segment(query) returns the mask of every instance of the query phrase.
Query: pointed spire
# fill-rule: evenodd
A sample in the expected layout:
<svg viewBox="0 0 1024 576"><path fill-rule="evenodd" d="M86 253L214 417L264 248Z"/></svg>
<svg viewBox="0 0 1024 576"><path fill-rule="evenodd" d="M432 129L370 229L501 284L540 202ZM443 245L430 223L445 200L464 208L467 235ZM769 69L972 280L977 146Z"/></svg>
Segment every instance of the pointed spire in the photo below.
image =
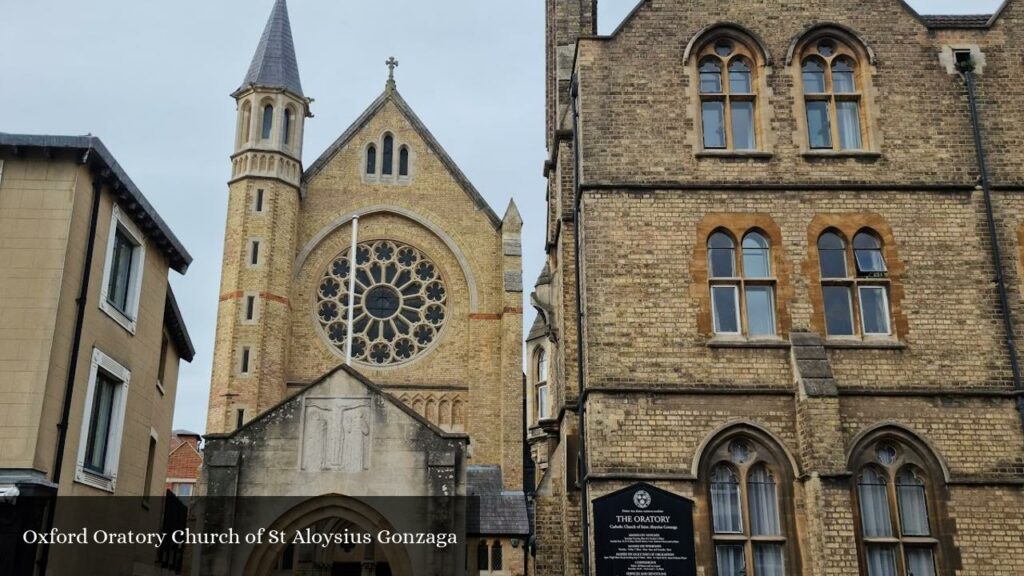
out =
<svg viewBox="0 0 1024 576"><path fill-rule="evenodd" d="M287 8L285 0L276 0L246 76L236 93L240 92L253 85L274 88L283 88L301 97L303 96Z"/></svg>
<svg viewBox="0 0 1024 576"><path fill-rule="evenodd" d="M522 228L523 221L514 199L510 199L506 212L502 220L502 231L517 232Z"/></svg>

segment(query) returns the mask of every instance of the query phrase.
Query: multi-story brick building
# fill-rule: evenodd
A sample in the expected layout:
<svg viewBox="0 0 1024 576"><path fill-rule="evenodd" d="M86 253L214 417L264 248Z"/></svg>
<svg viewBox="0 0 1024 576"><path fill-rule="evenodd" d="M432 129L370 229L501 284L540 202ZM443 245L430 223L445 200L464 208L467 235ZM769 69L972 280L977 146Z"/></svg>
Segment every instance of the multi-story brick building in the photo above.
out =
<svg viewBox="0 0 1024 576"><path fill-rule="evenodd" d="M1024 2L1008 0L996 14L970 17L921 16L900 0L765 2L749 0L645 0L609 36L596 35L594 0L547 0L547 264L532 298L541 316L528 337L529 441L538 468L535 571L542 575L594 572L596 557L592 500L642 481L693 501L697 573L709 576L1024 574L1024 411L1017 341L1024 325L1024 157L1018 144L1024 116Z"/></svg>
<svg viewBox="0 0 1024 576"><path fill-rule="evenodd" d="M99 139L91 136L37 136L0 133L0 488L6 496L0 513L5 530L47 530L69 516L81 515L69 496L131 496L110 501L131 502L119 509L123 520L136 528L160 526L163 506L150 504L150 496L162 496L180 360L191 361L195 353L168 281L170 272L186 273L192 257ZM59 555L48 554L57 547L15 545L14 539L4 538L4 567L17 574L75 573L75 547L62 548ZM156 565L156 550L127 550L109 554L109 567L123 573Z"/></svg>
<svg viewBox="0 0 1024 576"><path fill-rule="evenodd" d="M168 457L165 489L180 497L190 497L194 493L199 479L202 463L201 435L187 430L173 430Z"/></svg>

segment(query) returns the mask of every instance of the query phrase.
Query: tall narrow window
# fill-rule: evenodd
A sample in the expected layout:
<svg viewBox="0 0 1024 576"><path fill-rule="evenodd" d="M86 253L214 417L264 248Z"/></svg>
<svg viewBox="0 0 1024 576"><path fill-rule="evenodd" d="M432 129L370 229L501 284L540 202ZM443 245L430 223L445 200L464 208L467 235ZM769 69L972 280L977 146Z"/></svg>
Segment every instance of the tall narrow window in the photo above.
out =
<svg viewBox="0 0 1024 576"><path fill-rule="evenodd" d="M409 176L409 149L405 146L401 146L399 153L399 176Z"/></svg>
<svg viewBox="0 0 1024 576"><path fill-rule="evenodd" d="M255 319L256 298L253 294L245 296L244 317L245 321L251 321Z"/></svg>
<svg viewBox="0 0 1024 576"><path fill-rule="evenodd" d="M744 235L742 243L742 256L737 263L735 245L732 237L722 231L715 232L708 240L709 278L711 286L711 302L715 334L731 335L745 335L753 338L774 336L776 332L774 291L775 280L772 274L769 240L759 231L753 230Z"/></svg>
<svg viewBox="0 0 1024 576"><path fill-rule="evenodd" d="M536 407L538 420L549 418L549 400L548 369L549 371L547 351L542 347L537 353L536 370Z"/></svg>
<svg viewBox="0 0 1024 576"><path fill-rule="evenodd" d="M265 190L259 187L256 191L253 208L255 213L262 213L264 209Z"/></svg>
<svg viewBox="0 0 1024 576"><path fill-rule="evenodd" d="M393 174L393 156L394 140L392 135L386 134L383 140L382 165L382 175L389 175Z"/></svg>
<svg viewBox="0 0 1024 576"><path fill-rule="evenodd" d="M377 148L373 143L367 146L366 155L366 162L365 173L372 176L376 174L377 152Z"/></svg>
<svg viewBox="0 0 1024 576"><path fill-rule="evenodd" d="M109 374L99 370L96 377L89 422L87 442L85 456L85 468L98 474L105 474L107 470L107 453L111 438L112 421L114 416L114 405L118 382Z"/></svg>
<svg viewBox="0 0 1024 576"><path fill-rule="evenodd" d="M240 360L239 367L239 372L242 374L249 374L251 370L251 348L248 346L243 346L241 350Z"/></svg>
<svg viewBox="0 0 1024 576"><path fill-rule="evenodd" d="M236 409L236 429L240 428L244 425L244 421L245 411L244 409Z"/></svg>
<svg viewBox="0 0 1024 576"><path fill-rule="evenodd" d="M242 105L242 112L240 116L240 130L241 140L239 144L243 145L249 142L251 135L252 113L252 107L251 103L247 101Z"/></svg>
<svg viewBox="0 0 1024 576"><path fill-rule="evenodd" d="M286 108L284 112L284 118L282 134L282 140L285 145L290 145L292 140L293 117L294 115L290 108Z"/></svg>
<svg viewBox="0 0 1024 576"><path fill-rule="evenodd" d="M151 436L149 440L146 469L144 480L143 493L143 501L147 503L150 498L152 491L153 476L155 463L155 458L157 442L155 438Z"/></svg>
<svg viewBox="0 0 1024 576"><path fill-rule="evenodd" d="M811 149L838 150L863 150L864 133L862 125L862 103L860 83L858 77L858 56L852 47L836 38L824 37L809 43L804 49L801 61L803 90L808 134L808 144Z"/></svg>
<svg viewBox="0 0 1024 576"><path fill-rule="evenodd" d="M261 138L264 139L270 139L272 131L274 110L272 105L266 104L263 109L262 127Z"/></svg>
<svg viewBox="0 0 1024 576"><path fill-rule="evenodd" d="M930 478L925 469L931 467L919 451L903 444L882 440L856 453L855 460L859 469L855 491L860 519L859 532L862 560L866 565L868 576L934 576L937 572L939 545L932 528L932 504L929 484Z"/></svg>
<svg viewBox="0 0 1024 576"><path fill-rule="evenodd" d="M704 149L752 150L757 149L755 61L755 53L744 44L729 38L722 37L707 43L698 53L698 66L701 122Z"/></svg>
<svg viewBox="0 0 1024 576"><path fill-rule="evenodd" d="M829 336L891 336L888 271L879 237L872 231L865 229L855 234L852 249L836 231L827 231L818 238L818 251L826 331ZM855 274L851 275L849 270L854 270Z"/></svg>
<svg viewBox="0 0 1024 576"><path fill-rule="evenodd" d="M79 441L79 448L76 466L75 481L114 493L119 464L120 447L123 434L127 391L131 374L129 370L99 350L93 348Z"/></svg>
<svg viewBox="0 0 1024 576"><path fill-rule="evenodd" d="M113 250L111 262L111 270L108 281L107 299L116 309L128 316L133 270L133 259L136 251L137 245L124 230L118 228L115 233ZM116 222L111 223L116 226Z"/></svg>
<svg viewBox="0 0 1024 576"><path fill-rule="evenodd" d="M487 542L482 540L478 543L477 550L477 570L481 572L487 571L489 567L489 554Z"/></svg>
<svg viewBox="0 0 1024 576"><path fill-rule="evenodd" d="M252 240L250 243L249 264L252 266L257 266L260 261L260 240Z"/></svg>
<svg viewBox="0 0 1024 576"><path fill-rule="evenodd" d="M491 546L491 571L495 572L503 570L503 552L502 543L496 539Z"/></svg>
<svg viewBox="0 0 1024 576"><path fill-rule="evenodd" d="M711 464L708 474L709 502L711 518L711 532L717 576L782 576L786 575L787 537L780 506L780 484L777 480L780 468L778 453L759 442L745 436L720 441L710 446L707 461Z"/></svg>

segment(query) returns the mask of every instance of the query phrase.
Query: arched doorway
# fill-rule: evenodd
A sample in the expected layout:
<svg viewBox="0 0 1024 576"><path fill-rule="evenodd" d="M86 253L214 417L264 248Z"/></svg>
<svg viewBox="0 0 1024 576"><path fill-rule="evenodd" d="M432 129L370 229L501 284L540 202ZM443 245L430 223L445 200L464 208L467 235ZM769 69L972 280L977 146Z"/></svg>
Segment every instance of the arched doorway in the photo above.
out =
<svg viewBox="0 0 1024 576"><path fill-rule="evenodd" d="M266 543L256 546L246 564L244 574L248 576L281 576L300 573L321 576L412 576L412 565L405 547L399 544L382 544L375 542L374 536L381 530L393 531L391 524L385 517L368 505L355 499L339 495L328 495L310 499L282 514L268 529L284 531L291 538L297 532L317 534L337 534L342 542L325 547L318 544L274 544Z"/></svg>

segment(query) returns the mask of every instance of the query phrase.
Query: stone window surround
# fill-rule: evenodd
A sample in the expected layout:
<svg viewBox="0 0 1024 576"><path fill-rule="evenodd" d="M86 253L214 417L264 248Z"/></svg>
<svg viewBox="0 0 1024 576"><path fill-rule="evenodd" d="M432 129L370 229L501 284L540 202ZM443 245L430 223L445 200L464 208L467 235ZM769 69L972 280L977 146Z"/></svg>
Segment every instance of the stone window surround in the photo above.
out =
<svg viewBox="0 0 1024 576"><path fill-rule="evenodd" d="M256 237L247 238L245 257L246 266L253 269L262 267L264 260L265 245L263 245L262 238ZM253 254L254 246L257 252L255 261L257 262L253 263Z"/></svg>
<svg viewBox="0 0 1024 576"><path fill-rule="evenodd" d="M251 207L252 214L260 215L265 214L267 210L268 198L269 196L267 188L257 188L253 191Z"/></svg>
<svg viewBox="0 0 1024 576"><path fill-rule="evenodd" d="M698 333L704 336L710 343L721 342L759 343L764 342L784 342L791 328L791 316L787 305L793 296L793 288L790 281L791 267L783 256L781 230L770 215L762 213L712 213L706 215L697 226L697 234L690 272L692 278L691 295L698 304L697 325ZM707 240L716 231L724 231L737 240L737 260L741 257L740 241L749 231L758 231L768 239L770 246L769 257L773 275L771 279L774 292L776 334L772 337L761 337L749 338L745 335L716 335L714 330L710 292L710 277Z"/></svg>
<svg viewBox="0 0 1024 576"><path fill-rule="evenodd" d="M254 325L258 323L260 318L261 300L259 292L255 291L245 291L239 300L240 304L239 309L240 322L244 325ZM251 319L246 317L249 298L253 298L253 316Z"/></svg>
<svg viewBox="0 0 1024 576"><path fill-rule="evenodd" d="M908 332L908 322L901 306L904 294L902 279L905 269L896 252L895 241L890 227L880 215L872 213L850 213L846 214L818 214L812 220L808 228L808 257L802 264L808 281L812 312L810 321L812 330L826 336L826 342L876 343L896 343L904 340ZM875 335L863 336L862 331L857 293L852 295L855 336L827 336L825 322L820 261L818 250L818 238L828 230L836 231L843 237L847 248L847 270L855 270L851 261L852 241L856 233L866 229L872 230L882 243L882 251L888 270L888 277L882 282L888 286L890 332L888 336Z"/></svg>
<svg viewBox="0 0 1024 576"><path fill-rule="evenodd" d="M916 543L928 545L933 552L935 564L935 574L945 576L953 574L952 563L956 555L950 535L956 530L947 526L948 520L945 504L949 500L945 469L932 448L913 433L895 426L880 426L861 433L855 440L849 454L849 466L853 474L850 481L852 510L857 544L859 571L860 576L867 576L866 546L864 541L857 478L862 469L873 463L877 464L877 447L886 444L894 446L897 450L897 460L893 467L899 469L905 464L911 464L923 472L930 530L934 536ZM898 544L897 574L905 575L907 571L898 569L903 565L903 538L897 536L892 540ZM894 507L896 503L890 498L890 514L898 515L898 508Z"/></svg>
<svg viewBox="0 0 1024 576"><path fill-rule="evenodd" d="M247 378L252 376L254 372L254 365L256 361L256 355L255 346L248 344L242 344L237 347L236 353L235 372L237 377ZM243 364L245 352L248 349L248 365L246 370L243 370Z"/></svg>
<svg viewBox="0 0 1024 576"><path fill-rule="evenodd" d="M407 142L399 140L395 130L383 130L375 140L367 142L361 147L359 168L363 183L378 183L407 185L411 183L416 169L416 156L413 146ZM383 146L384 138L389 135L393 138L392 175L383 175ZM368 151L371 145L375 147L376 151L375 173L369 175L366 171ZM403 149L407 150L409 155L408 174L403 176L399 174L400 154Z"/></svg>
<svg viewBox="0 0 1024 576"><path fill-rule="evenodd" d="M754 425L742 423L734 423L715 433L701 448L697 470L695 532L700 534L699 539L712 545L700 546L697 552L699 565L716 566L716 551L714 545L711 503L711 470L720 463L727 463L735 468L728 460L729 446L735 441L742 441L755 448L757 456L754 461L743 465L748 469L759 463L765 464L776 480L776 499L782 538L777 540L784 546L784 574L801 574L801 560L798 546L799 534L796 527L795 502L792 488L796 483L796 473L792 458L773 435ZM744 526L749 527L744 504ZM751 542L748 537L743 543ZM746 483L741 478L741 486Z"/></svg>
<svg viewBox="0 0 1024 576"><path fill-rule="evenodd" d="M552 394L551 361L552 357L545 338L536 348L531 356L532 394L529 400L530 407L531 422L535 425L539 424L540 420L552 420ZM541 386L546 387L546 416L541 419L540 398L540 390ZM540 358L543 353L545 355L546 373L542 375L540 369Z"/></svg>
<svg viewBox="0 0 1024 576"><path fill-rule="evenodd" d="M132 221L123 214L116 203L113 208L110 222L103 275L99 300L99 308L130 333L134 335L136 331L145 260L145 237ZM110 302L108 293L110 277L113 271L113 253L115 237L118 230L127 235L135 245L129 277L127 310L123 312Z"/></svg>
<svg viewBox="0 0 1024 576"><path fill-rule="evenodd" d="M83 412L75 474L75 481L107 492L114 493L116 486L129 384L132 373L128 369L95 347L93 350ZM85 468L85 459L92 416L92 407L98 374L102 370L103 374L121 383L116 387L108 435L107 453L103 474L98 474Z"/></svg>

